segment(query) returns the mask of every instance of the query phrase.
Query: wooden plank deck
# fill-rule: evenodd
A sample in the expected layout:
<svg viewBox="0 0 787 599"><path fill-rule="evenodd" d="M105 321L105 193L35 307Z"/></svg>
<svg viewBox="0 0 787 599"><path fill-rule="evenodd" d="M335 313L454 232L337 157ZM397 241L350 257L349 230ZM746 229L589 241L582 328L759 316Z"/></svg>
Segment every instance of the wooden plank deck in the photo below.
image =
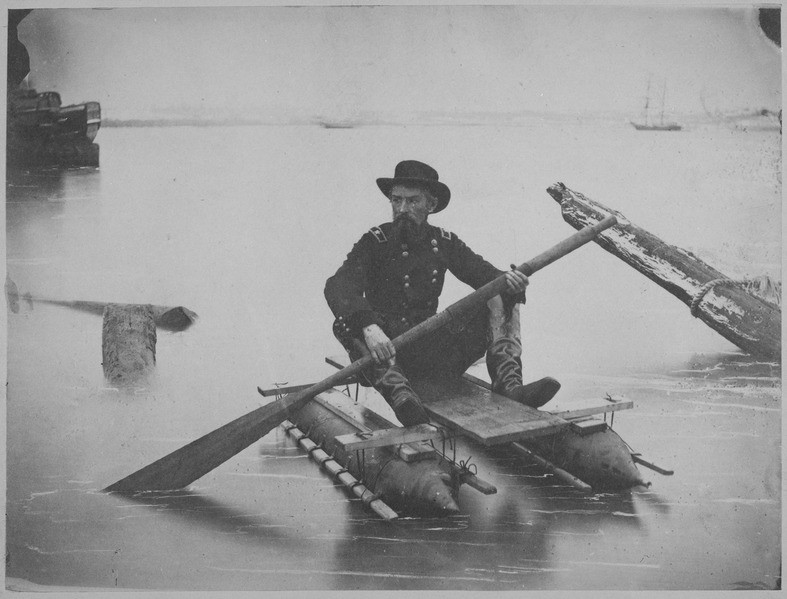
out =
<svg viewBox="0 0 787 599"><path fill-rule="evenodd" d="M513 400L492 392L477 382L463 378L445 379L411 378L411 384L424 403L424 407L434 421L487 446L496 445L554 433L569 426L569 422L557 416L522 405ZM350 360L344 356L326 357L326 362L338 368L344 368Z"/></svg>
<svg viewBox="0 0 787 599"><path fill-rule="evenodd" d="M562 404L559 399L547 403L552 409L541 408L541 411L546 411L565 420L583 419L592 416L634 408L634 401L607 397L596 399L588 399L577 402L572 401L568 404ZM486 389L492 389L489 382L472 374L478 365L474 365L462 376L467 380Z"/></svg>
<svg viewBox="0 0 787 599"><path fill-rule="evenodd" d="M411 379L412 385L423 401L425 409L435 421L488 446L551 434L570 426L567 421L552 414L521 405L515 401L486 389L463 378L442 380Z"/></svg>

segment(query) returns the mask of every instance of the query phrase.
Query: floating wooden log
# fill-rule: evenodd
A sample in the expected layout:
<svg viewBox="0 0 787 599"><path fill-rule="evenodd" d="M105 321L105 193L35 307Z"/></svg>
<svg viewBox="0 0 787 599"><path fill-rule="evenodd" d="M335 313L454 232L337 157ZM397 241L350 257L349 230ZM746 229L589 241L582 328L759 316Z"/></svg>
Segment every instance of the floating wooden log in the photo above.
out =
<svg viewBox="0 0 787 599"><path fill-rule="evenodd" d="M620 213L568 188L563 183L557 183L546 190L560 205L564 220L578 229L612 215L617 218L617 225L600 233L593 241L668 291L691 308L691 313L738 347L755 357L774 360L781 360L781 310L778 301L769 301L752 293L754 283L747 281L734 281L686 250L668 244L649 232L631 223Z"/></svg>
<svg viewBox="0 0 787 599"><path fill-rule="evenodd" d="M43 303L65 307L98 315L103 316L106 307L111 304L104 302L86 301L78 300L72 301L35 297L28 291L21 296L15 283L7 274L5 286L5 292L10 309L15 313L19 312L19 301L20 297L25 300L29 307L33 308L34 303ZM182 306L164 306L147 304L153 315L156 326L161 329L171 331L182 331L194 324L198 317L196 313ZM111 305L120 306L135 306L141 304L125 304L115 302Z"/></svg>
<svg viewBox="0 0 787 599"><path fill-rule="evenodd" d="M150 373L155 365L156 327L152 309L148 305L107 304L104 310L103 317L102 340L103 371L106 378L110 383L119 386L126 386L143 381Z"/></svg>
<svg viewBox="0 0 787 599"><path fill-rule="evenodd" d="M149 308L155 324L159 329L171 331L183 331L192 325L197 319L196 313L182 306L175 307L146 304L135 304L96 302L90 301L66 301L26 297L29 301L61 306L103 316L105 312L105 308L110 305L114 306L132 308L142 306Z"/></svg>

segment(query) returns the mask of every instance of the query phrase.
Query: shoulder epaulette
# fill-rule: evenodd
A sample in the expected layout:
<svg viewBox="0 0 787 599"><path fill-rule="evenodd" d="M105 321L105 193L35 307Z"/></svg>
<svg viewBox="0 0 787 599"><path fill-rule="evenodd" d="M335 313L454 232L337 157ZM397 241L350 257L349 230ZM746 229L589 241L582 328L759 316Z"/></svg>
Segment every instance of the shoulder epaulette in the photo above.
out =
<svg viewBox="0 0 787 599"><path fill-rule="evenodd" d="M452 233L440 227L441 236L446 239L451 240L452 238Z"/></svg>
<svg viewBox="0 0 787 599"><path fill-rule="evenodd" d="M387 238L381 228L376 225L369 230L376 239L377 239L378 243L382 243L388 241Z"/></svg>

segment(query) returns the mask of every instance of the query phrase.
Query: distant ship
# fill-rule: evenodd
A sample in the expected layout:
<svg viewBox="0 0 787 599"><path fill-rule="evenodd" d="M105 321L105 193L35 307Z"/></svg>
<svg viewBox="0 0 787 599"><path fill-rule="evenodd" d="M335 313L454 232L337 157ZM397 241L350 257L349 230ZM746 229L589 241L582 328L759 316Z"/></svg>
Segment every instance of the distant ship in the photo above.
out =
<svg viewBox="0 0 787 599"><path fill-rule="evenodd" d="M353 121L345 120L319 120L318 123L321 127L328 129L348 129L356 127L357 123Z"/></svg>
<svg viewBox="0 0 787 599"><path fill-rule="evenodd" d="M640 123L630 121L636 130L653 131L677 131L682 129L682 126L677 123L664 121L664 111L666 92L666 84L662 87L661 107L659 121L654 123L651 119L650 100L650 82L649 80L644 109L644 122Z"/></svg>

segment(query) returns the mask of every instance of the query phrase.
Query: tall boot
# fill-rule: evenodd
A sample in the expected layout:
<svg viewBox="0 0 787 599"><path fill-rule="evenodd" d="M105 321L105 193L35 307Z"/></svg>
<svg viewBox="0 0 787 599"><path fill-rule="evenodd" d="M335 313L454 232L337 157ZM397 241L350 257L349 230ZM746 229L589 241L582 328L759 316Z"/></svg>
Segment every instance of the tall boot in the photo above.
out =
<svg viewBox="0 0 787 599"><path fill-rule="evenodd" d="M530 407L538 408L544 405L556 394L560 387L560 383L552 377L546 377L523 386L521 355L522 351L519 311L519 305L515 303L508 314L503 306L502 299L498 296L488 302L489 312L489 331L486 358L487 367L492 383L492 390Z"/></svg>
<svg viewBox="0 0 787 599"><path fill-rule="evenodd" d="M383 365L374 367L374 387L383 397L390 406L403 426L410 426L429 422L429 418L423 407L421 400L412 388L402 369L397 365L392 366Z"/></svg>

